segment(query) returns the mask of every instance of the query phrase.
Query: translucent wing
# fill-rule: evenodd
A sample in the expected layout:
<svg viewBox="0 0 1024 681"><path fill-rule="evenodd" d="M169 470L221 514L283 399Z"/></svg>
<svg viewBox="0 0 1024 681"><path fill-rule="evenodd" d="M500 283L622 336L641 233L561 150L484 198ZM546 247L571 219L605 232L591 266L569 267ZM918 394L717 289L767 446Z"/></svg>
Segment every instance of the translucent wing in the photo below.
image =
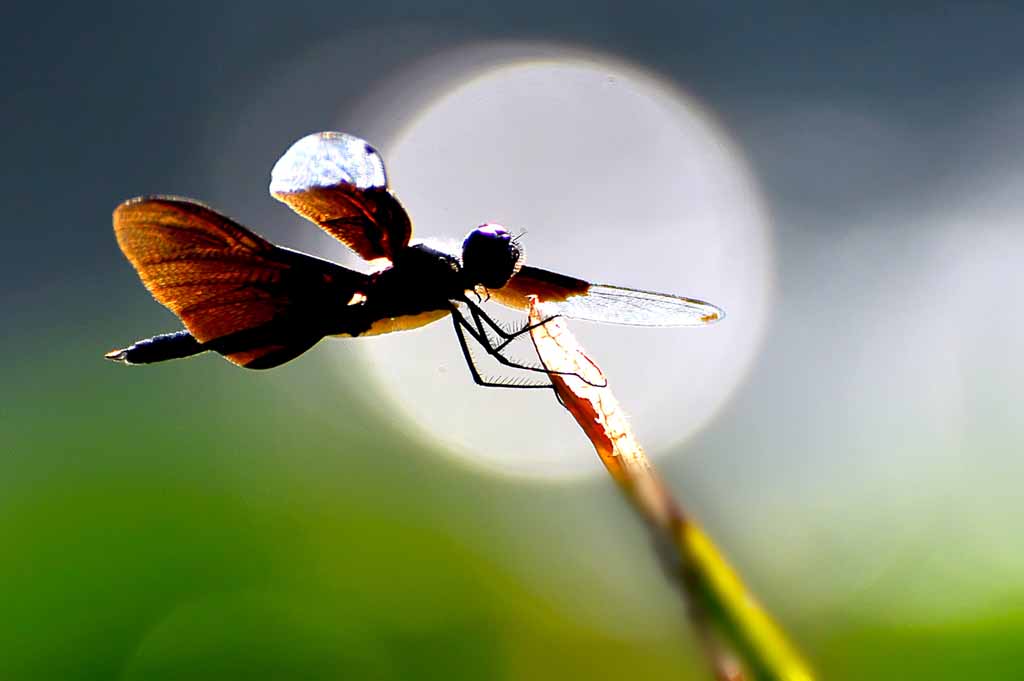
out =
<svg viewBox="0 0 1024 681"><path fill-rule="evenodd" d="M588 281L525 265L520 267L511 279L504 287L488 290L491 299L509 307L526 311L530 309L529 295L535 295L543 301L548 302L564 301L570 297L584 295L592 287Z"/></svg>
<svg viewBox="0 0 1024 681"><path fill-rule="evenodd" d="M528 295L537 295L540 300L555 304L561 313L568 317L599 322L643 326L697 326L712 323L724 317L724 312L716 306L700 300L667 294L589 283L583 280L525 265L504 288L489 290L492 299L506 306L524 310L529 310Z"/></svg>
<svg viewBox="0 0 1024 681"><path fill-rule="evenodd" d="M609 323L644 326L697 326L715 322L724 317L724 312L718 307L706 302L681 296L631 289L608 285L591 285L584 296L570 297L557 305L566 317Z"/></svg>
<svg viewBox="0 0 1024 681"><path fill-rule="evenodd" d="M392 259L393 254L406 246L411 236L411 223L403 207L389 190L383 161L377 151L362 139L339 132L322 132L306 136L294 143L276 163L271 174L270 193L275 197L349 247L367 261L382 258Z"/></svg>
<svg viewBox="0 0 1024 681"><path fill-rule="evenodd" d="M142 197L121 203L112 215L118 244L154 297L178 316L196 340L226 356L231 362L251 368L269 368L299 355L322 338L321 320L363 288L367 276L319 259L276 246L224 216L197 202L176 197Z"/></svg>

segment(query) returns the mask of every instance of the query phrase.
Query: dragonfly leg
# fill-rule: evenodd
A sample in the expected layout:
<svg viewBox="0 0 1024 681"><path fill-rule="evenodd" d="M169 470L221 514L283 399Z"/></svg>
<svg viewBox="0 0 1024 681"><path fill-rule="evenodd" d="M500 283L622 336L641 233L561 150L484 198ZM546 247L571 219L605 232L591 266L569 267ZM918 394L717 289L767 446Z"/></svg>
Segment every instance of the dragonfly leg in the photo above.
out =
<svg viewBox="0 0 1024 681"><path fill-rule="evenodd" d="M544 372L542 368L518 365L504 357L501 353L493 350L486 336L478 336L478 333L462 315L461 311L456 308L452 313L453 324L460 347L474 382L479 385L487 387L517 388L521 389L532 388L553 388L552 383L542 384L516 383L512 381L489 380L480 374L465 337L466 331L490 354L503 364L516 368Z"/></svg>
<svg viewBox="0 0 1024 681"><path fill-rule="evenodd" d="M457 327L462 326L458 330L461 335L464 328L485 351L501 364L513 368L547 374L574 376L594 387L606 387L607 381L599 384L589 380L575 372L569 372L550 370L542 366L536 366L519 363L510 359L503 354L504 348L516 338L531 330L543 325L559 315L552 316L536 324L529 324L513 334L509 334L499 327L497 323L470 301L464 301L468 306L475 325L471 325L459 309L453 305L452 315ZM481 319L504 338L504 342L494 345L482 324Z"/></svg>
<svg viewBox="0 0 1024 681"><path fill-rule="evenodd" d="M547 323L561 315L553 315L540 322L533 324L525 323L515 331L510 332L504 328L478 306L467 300L465 302L469 308L479 334L486 335L483 324L491 328L504 342L491 346L494 350L499 351L503 349L513 341L524 334Z"/></svg>

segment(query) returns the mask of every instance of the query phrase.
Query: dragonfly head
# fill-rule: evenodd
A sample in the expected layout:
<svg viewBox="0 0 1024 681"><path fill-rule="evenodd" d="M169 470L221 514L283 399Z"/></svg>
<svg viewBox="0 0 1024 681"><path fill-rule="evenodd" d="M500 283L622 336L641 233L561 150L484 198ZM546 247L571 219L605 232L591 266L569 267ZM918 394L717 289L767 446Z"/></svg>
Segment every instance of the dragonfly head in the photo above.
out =
<svg viewBox="0 0 1024 681"><path fill-rule="evenodd" d="M498 224L483 224L469 233L463 243L462 267L464 275L471 286L481 285L487 288L502 288L518 270L521 264L522 250L508 230Z"/></svg>

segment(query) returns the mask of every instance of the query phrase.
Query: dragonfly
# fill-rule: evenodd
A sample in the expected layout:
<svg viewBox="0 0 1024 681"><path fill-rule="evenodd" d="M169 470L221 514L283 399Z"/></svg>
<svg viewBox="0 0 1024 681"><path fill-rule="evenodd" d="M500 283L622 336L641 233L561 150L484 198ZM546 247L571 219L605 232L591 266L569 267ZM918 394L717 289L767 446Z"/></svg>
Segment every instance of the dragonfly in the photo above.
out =
<svg viewBox="0 0 1024 681"><path fill-rule="evenodd" d="M159 195L137 197L121 203L113 212L113 226L118 245L152 296L180 319L185 329L148 338L105 354L108 359L126 364L150 364L214 351L240 367L265 370L293 360L326 337L362 337L413 329L449 317L475 384L492 387L551 387L495 380L481 375L470 350L470 338L501 364L518 369L545 371L508 357L509 343L532 328L526 323L514 331L494 320L481 305L489 300L520 311L528 311L533 299L550 304L557 315L603 323L662 327L707 325L724 318L720 307L692 298L595 283L525 264L519 239L503 226L489 223L477 226L464 239L460 255L411 241L413 223L389 185L382 156L366 141L342 132L319 132L298 139L277 162L271 172L270 193L375 266L369 274L275 244L201 202L182 197Z"/></svg>

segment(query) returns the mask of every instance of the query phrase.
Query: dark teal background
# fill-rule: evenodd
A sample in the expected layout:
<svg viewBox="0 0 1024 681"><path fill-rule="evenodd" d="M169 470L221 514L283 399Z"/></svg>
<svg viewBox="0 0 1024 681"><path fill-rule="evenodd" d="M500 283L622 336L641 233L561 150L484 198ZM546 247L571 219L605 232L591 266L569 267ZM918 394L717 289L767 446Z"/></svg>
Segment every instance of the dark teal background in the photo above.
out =
<svg viewBox="0 0 1024 681"><path fill-rule="evenodd" d="M24 3L9 11L1 29L3 180L0 411L0 679L253 679L705 678L705 670L670 586L664 583L638 523L604 477L565 487L500 479L458 466L406 431L366 377L357 353L333 343L269 374L243 372L212 356L136 371L110 365L100 355L120 343L175 327L168 313L150 300L114 244L109 215L120 199L143 193L166 192L202 197L214 171L200 164L213 120L240 117L236 93L315 43L398 26L427 27L420 42L382 40L363 60L338 69L338 91L320 93L309 83L308 103L271 138L247 139L254 160L228 181L263 202L268 168L290 141L345 114L345 90L356 92L441 48L479 40L535 38L616 53L671 78L711 105L747 153L778 224L781 293L818 285L787 276L802 246L845 238L826 218L795 230L796 216L867 216L901 201L924 204L996 152L958 136L998 101L1024 96L1024 11L996 4L839 4L812 12L805 3L657 3L520 2L467 7L463 2L166 4ZM1019 570L1021 505L1015 495L971 481L960 492L991 504L997 522L930 524L868 588L832 603L751 543L722 508L737 502L753 517L768 511L753 494L738 502L722 492L727 474L689 458L667 464L665 474L826 679L1017 679L1024 673L1024 581ZM786 140L764 134L761 112L767 104L808 99L881 112L906 131L913 154L880 149L882 171L862 173L822 145L819 166L790 157ZM1015 490L1022 442L1011 398L1021 390L997 367L967 399L1005 426L968 431L965 457L1009 452L990 475ZM778 340L771 340L751 386L691 449L721 454L730 446L756 447L761 434L744 426L743 414L769 402L786 377L770 370ZM919 572L929 561L961 552L957 576ZM825 533L820 546L835 571L843 568ZM881 500L862 498L856 507L868 516ZM872 525L872 533L904 522L897 516ZM1001 151L1012 160L1021 144L1011 137ZM981 335L971 347L983 356L991 339ZM788 529L780 528L775 548L785 554ZM640 586L615 584L626 568ZM343 380L327 361L351 364ZM761 473L746 469L727 473L752 479ZM865 534L863 552L878 550ZM909 238L907 260L919 255Z"/></svg>

